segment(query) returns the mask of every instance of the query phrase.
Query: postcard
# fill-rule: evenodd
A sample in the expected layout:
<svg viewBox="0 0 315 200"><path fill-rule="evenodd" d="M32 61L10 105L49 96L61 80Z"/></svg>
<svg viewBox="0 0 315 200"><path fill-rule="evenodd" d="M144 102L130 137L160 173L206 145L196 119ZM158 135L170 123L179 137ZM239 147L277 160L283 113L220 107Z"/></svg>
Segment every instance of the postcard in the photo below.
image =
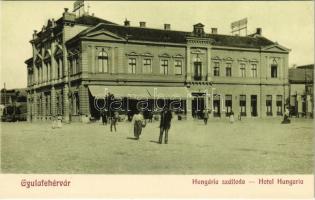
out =
<svg viewBox="0 0 315 200"><path fill-rule="evenodd" d="M314 1L91 1L77 0L73 1L1 1L1 103L0 107L1 153L0 197L7 198L185 198L314 198L314 192L314 15Z"/></svg>

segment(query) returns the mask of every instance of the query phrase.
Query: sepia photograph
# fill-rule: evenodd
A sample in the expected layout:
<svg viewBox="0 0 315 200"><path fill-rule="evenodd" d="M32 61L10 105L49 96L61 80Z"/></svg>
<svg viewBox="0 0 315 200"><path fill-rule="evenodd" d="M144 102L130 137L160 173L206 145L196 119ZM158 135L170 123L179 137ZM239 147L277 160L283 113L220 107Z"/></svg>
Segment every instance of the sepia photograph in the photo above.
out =
<svg viewBox="0 0 315 200"><path fill-rule="evenodd" d="M297 175L314 175L314 93L314 1L196 1L77 1L1 1L1 79L0 88L1 174L40 175L149 175L155 177L159 175ZM303 178L262 178L252 182L258 184L303 185ZM40 180L20 182L23 187L33 187L45 185L71 186L70 182ZM216 180L204 179L190 179L191 185L216 184ZM229 179L228 184L242 184L242 179Z"/></svg>

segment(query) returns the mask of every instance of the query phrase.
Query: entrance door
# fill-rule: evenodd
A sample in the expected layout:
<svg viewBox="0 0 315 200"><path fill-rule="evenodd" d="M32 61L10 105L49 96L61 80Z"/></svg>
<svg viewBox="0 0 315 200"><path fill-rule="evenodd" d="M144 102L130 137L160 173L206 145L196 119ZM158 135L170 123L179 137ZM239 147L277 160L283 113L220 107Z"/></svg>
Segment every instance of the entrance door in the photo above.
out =
<svg viewBox="0 0 315 200"><path fill-rule="evenodd" d="M216 117L220 117L221 111L221 109L220 104L221 106L220 99L220 95L214 95L213 98L213 113L214 115L212 116Z"/></svg>
<svg viewBox="0 0 315 200"><path fill-rule="evenodd" d="M251 95L251 116L252 116L256 117L257 115L257 95Z"/></svg>
<svg viewBox="0 0 315 200"><path fill-rule="evenodd" d="M202 63L200 62L194 62L194 80L201 80L202 76Z"/></svg>
<svg viewBox="0 0 315 200"><path fill-rule="evenodd" d="M202 114L204 109L205 104L204 93L194 93L191 95L195 97L192 100L192 114L194 118L202 118Z"/></svg>

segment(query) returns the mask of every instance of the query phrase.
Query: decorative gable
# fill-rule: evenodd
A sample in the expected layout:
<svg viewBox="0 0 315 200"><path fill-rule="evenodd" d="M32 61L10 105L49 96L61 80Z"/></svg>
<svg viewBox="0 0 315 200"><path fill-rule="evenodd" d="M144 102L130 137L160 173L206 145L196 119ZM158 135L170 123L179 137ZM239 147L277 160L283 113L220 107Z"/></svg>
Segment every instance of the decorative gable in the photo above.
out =
<svg viewBox="0 0 315 200"><path fill-rule="evenodd" d="M286 53L290 51L291 50L278 44L272 44L274 45L267 46L261 49L264 51L277 52L282 52Z"/></svg>
<svg viewBox="0 0 315 200"><path fill-rule="evenodd" d="M103 29L100 30L88 32L84 37L89 39L106 40L116 40L125 41L125 39L113 33Z"/></svg>

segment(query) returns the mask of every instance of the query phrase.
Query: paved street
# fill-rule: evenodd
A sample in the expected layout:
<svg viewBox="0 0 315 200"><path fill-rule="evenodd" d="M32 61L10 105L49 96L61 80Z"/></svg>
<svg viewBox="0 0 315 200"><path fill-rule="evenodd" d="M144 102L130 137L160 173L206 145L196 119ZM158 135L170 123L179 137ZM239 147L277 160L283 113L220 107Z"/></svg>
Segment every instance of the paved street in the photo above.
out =
<svg viewBox="0 0 315 200"><path fill-rule="evenodd" d="M78 123L66 124L60 129L52 129L50 123L1 123L1 159L2 173L85 173L108 174L288 174L302 174L313 173L313 124L311 120L292 119L293 123L286 125L280 124L281 118L272 119L247 119L229 125L228 120L210 120L206 127L200 120L184 121L174 120L169 136L169 144L157 144L159 131L157 122L148 124L144 130L139 141L133 139L132 128L128 122L122 122L118 124L117 133L110 133L108 125L103 127L100 123L84 124Z"/></svg>

